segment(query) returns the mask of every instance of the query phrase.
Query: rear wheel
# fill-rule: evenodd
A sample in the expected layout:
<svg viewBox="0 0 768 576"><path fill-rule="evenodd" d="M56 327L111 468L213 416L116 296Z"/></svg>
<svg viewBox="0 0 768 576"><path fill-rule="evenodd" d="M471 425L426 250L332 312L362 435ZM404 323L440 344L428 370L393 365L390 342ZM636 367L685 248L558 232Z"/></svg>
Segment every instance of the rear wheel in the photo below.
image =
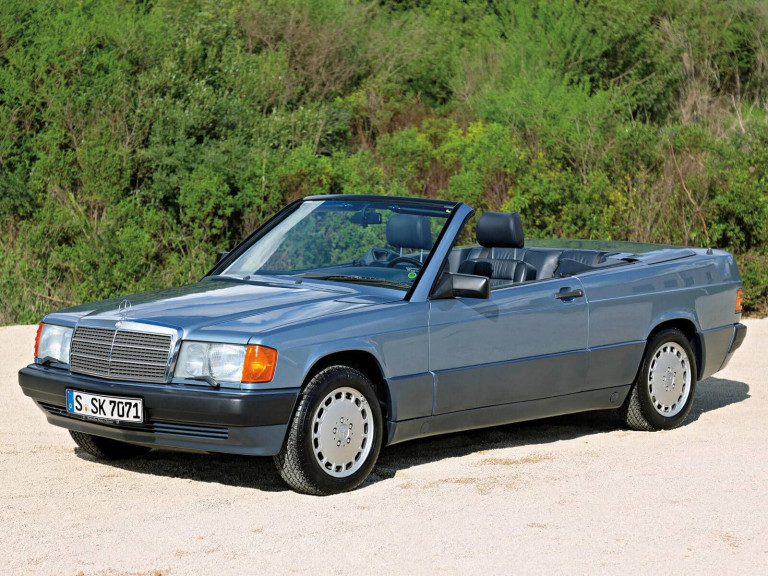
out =
<svg viewBox="0 0 768 576"><path fill-rule="evenodd" d="M109 460L126 459L145 454L149 452L151 448L144 446L127 443L107 438L96 436L81 432L70 430L70 435L79 447L86 452L100 459Z"/></svg>
<svg viewBox="0 0 768 576"><path fill-rule="evenodd" d="M688 339L681 331L675 328L661 330L649 340L640 370L630 393L620 411L621 415L627 426L636 430L651 431L672 429L678 426L685 420L693 404L696 382L697 368L694 354Z"/></svg>
<svg viewBox="0 0 768 576"><path fill-rule="evenodd" d="M380 406L371 381L362 373L349 367L340 365L326 368L314 376L301 395L286 441L281 451L274 459L277 468L285 482L298 492L317 495L327 495L351 490L363 482L371 472L377 460L383 438L383 422Z"/></svg>

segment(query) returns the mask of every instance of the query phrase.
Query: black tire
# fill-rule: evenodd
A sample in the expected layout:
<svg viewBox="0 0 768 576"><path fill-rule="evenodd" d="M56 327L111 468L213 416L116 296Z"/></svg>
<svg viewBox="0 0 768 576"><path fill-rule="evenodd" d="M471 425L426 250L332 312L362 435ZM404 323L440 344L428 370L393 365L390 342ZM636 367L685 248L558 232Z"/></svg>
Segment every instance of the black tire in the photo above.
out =
<svg viewBox="0 0 768 576"><path fill-rule="evenodd" d="M87 453L97 458L107 460L113 460L126 459L142 455L147 453L152 449L149 447L127 443L107 438L96 436L81 432L70 430L70 435L78 446Z"/></svg>
<svg viewBox="0 0 768 576"><path fill-rule="evenodd" d="M635 430L644 431L670 430L679 426L687 417L693 404L697 380L697 370L696 359L690 343L687 338L679 329L669 328L660 331L652 336L648 341L643 359L635 381L627 398L619 410L620 415L627 426ZM665 368L664 358L672 358Z"/></svg>
<svg viewBox="0 0 768 576"><path fill-rule="evenodd" d="M279 454L273 458L282 479L297 492L314 495L330 495L354 489L366 479L375 466L382 444L384 427L381 408L370 379L362 373L348 366L336 365L324 369L314 376L301 394L284 444ZM337 460L323 454L323 441L330 447L327 453L341 454ZM338 414L347 414L346 426L342 415L339 423ZM356 431L351 424L355 422L359 425Z"/></svg>

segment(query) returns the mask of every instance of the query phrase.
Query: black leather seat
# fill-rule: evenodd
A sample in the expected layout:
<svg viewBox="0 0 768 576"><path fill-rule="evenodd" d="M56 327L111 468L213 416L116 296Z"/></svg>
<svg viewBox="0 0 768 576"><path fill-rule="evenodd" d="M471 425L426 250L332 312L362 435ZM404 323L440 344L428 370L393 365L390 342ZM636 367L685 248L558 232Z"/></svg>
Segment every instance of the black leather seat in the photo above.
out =
<svg viewBox="0 0 768 576"><path fill-rule="evenodd" d="M392 214L388 219L386 225L386 239L388 244L399 248L403 248L423 250L431 250L433 244L431 232L430 220L427 216L423 216L404 214Z"/></svg>
<svg viewBox="0 0 768 576"><path fill-rule="evenodd" d="M601 258L607 253L595 250L575 249L571 250L564 250L561 256L561 260L573 260L585 264L589 266L593 266L599 263Z"/></svg>
<svg viewBox="0 0 768 576"><path fill-rule="evenodd" d="M613 253L593 250L566 250L563 251L555 273L559 277L563 277L570 276L590 271L605 261L606 257Z"/></svg>
<svg viewBox="0 0 768 576"><path fill-rule="evenodd" d="M491 288L536 279L536 268L522 260L522 251L524 247L524 237L522 223L518 213L505 213L487 212L481 216L476 225L476 236L479 244L486 249L479 252L484 257L478 258L469 258L459 265L459 272L463 273L487 276L491 279Z"/></svg>
<svg viewBox="0 0 768 576"><path fill-rule="evenodd" d="M535 271L531 266L520 260L490 259L480 259L476 260L466 260L459 267L459 273L483 276L490 278L492 287L502 286L507 284L525 282L523 281L535 279Z"/></svg>
<svg viewBox="0 0 768 576"><path fill-rule="evenodd" d="M536 279L549 279L554 277L555 271L558 266L563 250L547 248L527 248L522 257L523 261L536 268Z"/></svg>

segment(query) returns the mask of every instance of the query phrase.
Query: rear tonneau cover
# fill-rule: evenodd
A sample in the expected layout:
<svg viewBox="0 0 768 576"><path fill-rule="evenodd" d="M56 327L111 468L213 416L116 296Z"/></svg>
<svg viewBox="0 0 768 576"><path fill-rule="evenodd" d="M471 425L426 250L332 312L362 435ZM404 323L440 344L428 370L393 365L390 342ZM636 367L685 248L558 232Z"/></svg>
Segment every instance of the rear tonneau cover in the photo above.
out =
<svg viewBox="0 0 768 576"><path fill-rule="evenodd" d="M641 262L647 264L654 264L676 260L693 256L696 254L693 250L686 248L671 248L642 254L616 255L611 258L619 258L626 261L637 262Z"/></svg>

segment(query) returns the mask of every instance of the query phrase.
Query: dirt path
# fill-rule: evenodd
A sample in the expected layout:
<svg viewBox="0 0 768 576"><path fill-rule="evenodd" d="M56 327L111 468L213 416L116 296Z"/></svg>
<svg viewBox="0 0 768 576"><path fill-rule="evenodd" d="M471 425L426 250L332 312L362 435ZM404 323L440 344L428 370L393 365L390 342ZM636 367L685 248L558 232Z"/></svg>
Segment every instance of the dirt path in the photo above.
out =
<svg viewBox="0 0 768 576"><path fill-rule="evenodd" d="M747 341L726 370L700 384L691 417L681 429L658 434L621 430L610 413L582 414L409 443L384 449L374 476L354 493L324 498L300 496L284 488L270 460L154 451L144 459L117 464L104 464L76 451L67 431L48 425L41 411L21 393L15 372L31 359L35 327L0 327L2 415L0 431L0 574L165 574L491 574L753 574L768 572L768 320L750 321Z"/></svg>

